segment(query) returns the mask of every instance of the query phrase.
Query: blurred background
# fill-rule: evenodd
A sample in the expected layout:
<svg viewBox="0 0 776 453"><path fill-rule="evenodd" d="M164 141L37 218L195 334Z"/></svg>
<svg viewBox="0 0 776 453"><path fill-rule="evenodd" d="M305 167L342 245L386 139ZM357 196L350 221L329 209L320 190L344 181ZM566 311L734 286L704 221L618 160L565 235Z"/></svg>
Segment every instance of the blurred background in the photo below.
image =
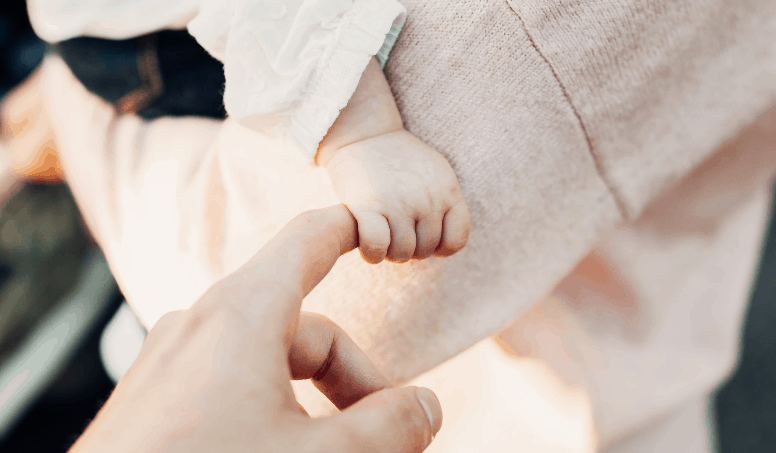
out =
<svg viewBox="0 0 776 453"><path fill-rule="evenodd" d="M98 410L113 389L113 382L105 372L100 355L100 339L105 326L117 310L123 300L99 252L86 230L67 186L54 178L20 181L12 168L7 149L0 145L0 249L0 452L62 452L67 450ZM27 18L24 0L3 0L0 4L0 97L4 97L30 75L43 59L46 45L34 35ZM3 118L3 144L14 131L7 130L7 118ZM22 118L22 127L32 126L35 118Z"/></svg>
<svg viewBox="0 0 776 453"><path fill-rule="evenodd" d="M57 180L57 167L41 172L45 177L20 179L5 148L0 145L0 246L0 452L65 452L92 419L110 393L114 385L101 356L106 341L104 333L112 319L115 328L117 312L126 314L120 294L97 247L85 227L66 185ZM737 371L716 393L714 422L720 452L776 452L776 278L776 228L771 221L771 230L765 243L758 275L754 276L749 310L742 334L743 346ZM27 78L42 60L47 47L34 35L27 20L25 2L21 0L3 0L0 4L0 98L4 97ZM5 140L14 131L2 130ZM19 124L35 120L22 118Z"/></svg>

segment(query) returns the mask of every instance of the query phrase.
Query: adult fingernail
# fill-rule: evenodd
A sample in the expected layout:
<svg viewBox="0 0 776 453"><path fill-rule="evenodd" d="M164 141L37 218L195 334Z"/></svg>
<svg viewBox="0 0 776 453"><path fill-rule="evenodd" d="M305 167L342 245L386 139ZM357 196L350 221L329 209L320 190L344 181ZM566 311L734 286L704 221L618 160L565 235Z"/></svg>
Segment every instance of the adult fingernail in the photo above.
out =
<svg viewBox="0 0 776 453"><path fill-rule="evenodd" d="M441 405L435 394L430 389L420 387L415 390L416 396L424 410L429 421L432 431L432 437L436 435L441 428L443 418Z"/></svg>

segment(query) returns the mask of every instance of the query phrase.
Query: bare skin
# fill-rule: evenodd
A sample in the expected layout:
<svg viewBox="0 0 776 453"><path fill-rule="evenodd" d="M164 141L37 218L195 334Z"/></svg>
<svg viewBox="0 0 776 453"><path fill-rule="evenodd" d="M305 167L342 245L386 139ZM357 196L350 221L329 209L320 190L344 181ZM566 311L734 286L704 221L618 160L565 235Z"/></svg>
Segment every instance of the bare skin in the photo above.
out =
<svg viewBox="0 0 776 453"><path fill-rule="evenodd" d="M367 262L378 263L385 259L396 262L405 262L411 259L424 259L432 255L449 256L462 249L468 241L470 222L468 209L460 191L457 178L446 159L439 153L406 131L384 75L374 57L363 75L356 91L319 147L317 162L326 169L340 201L346 205L358 222L360 252Z"/></svg>
<svg viewBox="0 0 776 453"><path fill-rule="evenodd" d="M442 425L442 413L436 396L428 389L410 387L389 389L387 379L345 333L329 320L315 314L300 314L301 301L326 275L340 255L354 249L356 242L355 221L344 207L338 206L302 214L291 222L244 266L212 287L191 309L165 315L150 332L139 358L86 431L70 451L76 453L96 451L143 452L345 452L411 453L424 451ZM296 401L289 379L310 379L343 412L327 418L311 419Z"/></svg>

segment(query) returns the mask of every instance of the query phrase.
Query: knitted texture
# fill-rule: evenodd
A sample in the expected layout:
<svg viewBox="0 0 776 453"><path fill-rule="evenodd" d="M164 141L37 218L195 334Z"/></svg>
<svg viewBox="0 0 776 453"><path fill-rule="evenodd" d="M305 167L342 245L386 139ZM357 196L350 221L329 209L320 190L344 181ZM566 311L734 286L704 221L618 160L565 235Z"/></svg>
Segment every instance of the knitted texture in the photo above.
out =
<svg viewBox="0 0 776 453"><path fill-rule="evenodd" d="M700 2L665 0L622 0L614 2L521 1L519 6L487 0L441 1L404 0L408 19L385 68L407 128L446 156L456 172L471 212L472 227L469 245L452 258L369 266L356 253L342 257L331 273L306 300L304 309L324 313L342 326L392 378L407 379L426 371L503 327L551 289L594 244L625 217L636 218L649 200L686 174L743 125L752 121L776 100L776 6L762 0L707 0ZM149 327L166 311L188 307L214 282L249 259L282 225L301 211L337 203L325 172L290 153L278 153L267 140L229 119L222 123L200 119L166 119L145 123L131 117L114 118L111 108L90 97L54 58L47 63L47 101L55 119L63 166L91 229L99 239L128 301Z"/></svg>
<svg viewBox="0 0 776 453"><path fill-rule="evenodd" d="M636 217L650 200L660 191L676 182L711 153L721 142L734 136L740 128L750 123L776 101L776 2L768 0L702 0L698 1L632 0L612 2L594 2L583 0L507 0L522 20L538 51L546 58L558 77L587 132L591 150L600 160L602 172L631 217Z"/></svg>

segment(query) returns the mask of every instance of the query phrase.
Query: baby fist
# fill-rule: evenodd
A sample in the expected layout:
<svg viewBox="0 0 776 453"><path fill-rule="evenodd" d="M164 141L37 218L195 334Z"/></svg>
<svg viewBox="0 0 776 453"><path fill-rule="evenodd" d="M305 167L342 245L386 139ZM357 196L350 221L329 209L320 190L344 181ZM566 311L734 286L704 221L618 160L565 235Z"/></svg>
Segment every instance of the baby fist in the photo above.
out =
<svg viewBox="0 0 776 453"><path fill-rule="evenodd" d="M364 259L370 263L378 263L385 259L396 262L405 262L411 259L424 259L430 256L449 256L462 249L468 241L470 222L468 209L464 201L454 172L444 157L405 130L401 130L363 140L340 148L325 165L336 193L358 221L359 249Z"/></svg>

